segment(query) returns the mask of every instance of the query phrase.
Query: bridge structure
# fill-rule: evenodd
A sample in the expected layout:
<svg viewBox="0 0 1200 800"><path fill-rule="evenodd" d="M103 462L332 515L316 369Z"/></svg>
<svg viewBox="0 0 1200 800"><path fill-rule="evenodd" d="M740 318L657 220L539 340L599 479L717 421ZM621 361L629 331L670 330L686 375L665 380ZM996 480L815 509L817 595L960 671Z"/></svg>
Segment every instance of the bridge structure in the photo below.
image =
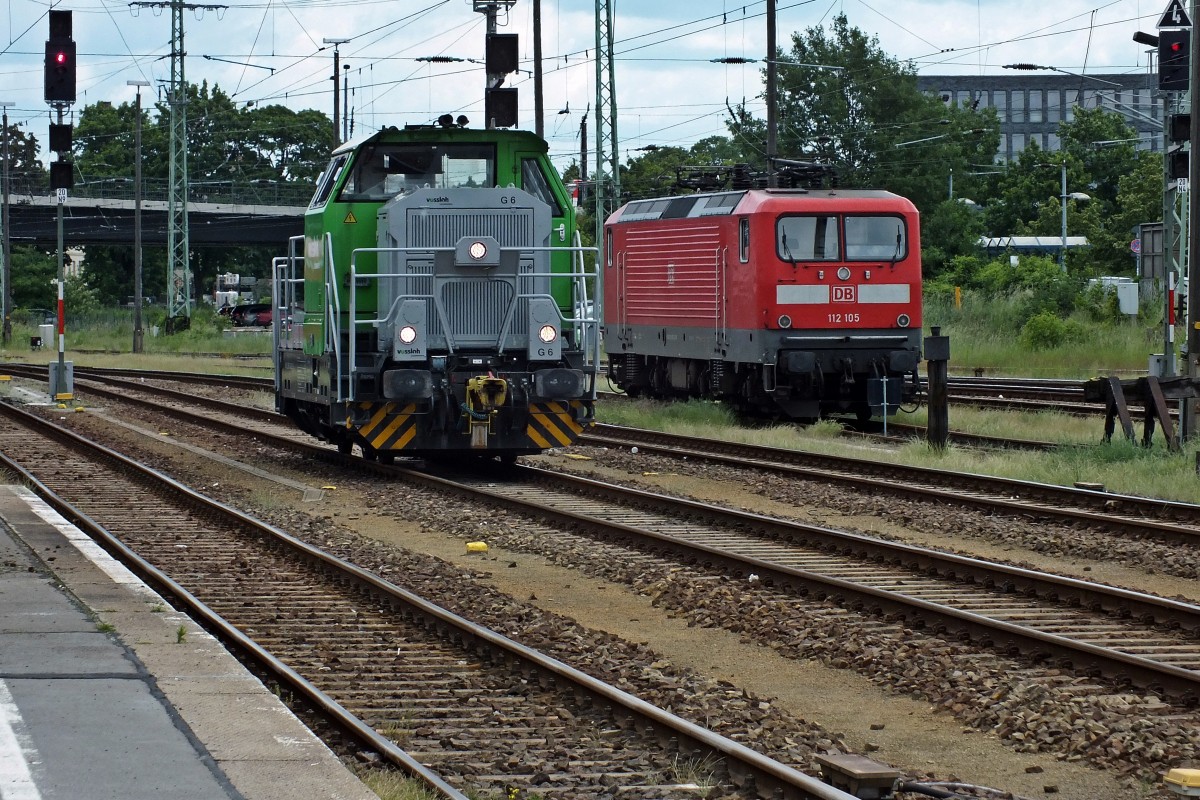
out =
<svg viewBox="0 0 1200 800"><path fill-rule="evenodd" d="M189 184L189 247L274 246L282 252L289 238L303 233L303 218L313 187L262 181L240 184L229 181L201 182ZM135 192L132 178L110 178L75 185L63 204L63 240L65 246L108 245L134 245ZM26 244L54 248L57 244L57 196L48 186L24 185L15 180L10 190L10 241L16 245ZM167 246L170 223L167 182L163 180L144 180L141 204L143 246Z"/></svg>

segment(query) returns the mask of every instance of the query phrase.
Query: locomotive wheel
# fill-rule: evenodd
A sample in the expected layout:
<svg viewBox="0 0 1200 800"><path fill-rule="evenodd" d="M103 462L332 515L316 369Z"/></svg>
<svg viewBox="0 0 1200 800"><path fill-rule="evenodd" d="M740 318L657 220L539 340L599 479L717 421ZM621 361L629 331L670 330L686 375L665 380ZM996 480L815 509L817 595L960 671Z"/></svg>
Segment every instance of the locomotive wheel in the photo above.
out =
<svg viewBox="0 0 1200 800"><path fill-rule="evenodd" d="M857 421L860 423L864 423L869 421L873 415L871 408L867 405L856 405L854 409Z"/></svg>

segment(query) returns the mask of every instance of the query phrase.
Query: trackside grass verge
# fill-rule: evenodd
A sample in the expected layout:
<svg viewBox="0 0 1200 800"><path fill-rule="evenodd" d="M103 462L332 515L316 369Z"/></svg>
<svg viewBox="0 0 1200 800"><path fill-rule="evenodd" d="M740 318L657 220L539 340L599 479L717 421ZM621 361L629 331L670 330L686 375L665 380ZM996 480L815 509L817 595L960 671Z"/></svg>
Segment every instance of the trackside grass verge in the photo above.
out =
<svg viewBox="0 0 1200 800"><path fill-rule="evenodd" d="M1099 418L1075 420L1059 414L1029 415L995 411L975 412L951 408L950 428L1027 439L1062 441L1065 445L1052 452L989 450L951 446L940 452L919 441L899 446L867 445L838 437L839 423L828 419L808 428L786 423L752 428L739 423L728 408L716 403L696 401L668 404L640 400L605 404L597 411L600 422L818 453L876 460L929 468L968 472L1069 486L1077 482L1102 483L1108 491L1196 503L1200 503L1200 479L1196 471L1197 443L1188 443L1180 454L1167 451L1159 431L1151 448L1143 448L1118 437L1108 444L1102 443L1103 420ZM924 424L924 416L900 414L896 421ZM1063 438L1050 438L1056 427Z"/></svg>

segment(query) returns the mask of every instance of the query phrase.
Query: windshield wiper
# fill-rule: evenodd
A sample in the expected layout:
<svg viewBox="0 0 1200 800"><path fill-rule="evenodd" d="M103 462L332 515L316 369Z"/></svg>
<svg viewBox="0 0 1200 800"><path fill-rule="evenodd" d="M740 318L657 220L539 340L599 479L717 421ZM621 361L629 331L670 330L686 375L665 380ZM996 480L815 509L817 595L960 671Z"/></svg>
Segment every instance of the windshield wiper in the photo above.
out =
<svg viewBox="0 0 1200 800"><path fill-rule="evenodd" d="M797 265L797 260L791 252L786 233L782 233L781 244L785 256L794 269Z"/></svg>

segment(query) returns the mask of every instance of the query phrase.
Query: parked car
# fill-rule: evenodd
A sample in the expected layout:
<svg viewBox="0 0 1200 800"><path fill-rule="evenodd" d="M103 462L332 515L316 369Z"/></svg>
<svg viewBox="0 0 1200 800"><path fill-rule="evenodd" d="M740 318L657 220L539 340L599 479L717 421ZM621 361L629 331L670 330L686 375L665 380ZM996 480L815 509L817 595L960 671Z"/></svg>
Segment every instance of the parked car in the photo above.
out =
<svg viewBox="0 0 1200 800"><path fill-rule="evenodd" d="M243 304L234 307L230 314L231 325L240 327L253 326L271 326L273 307L269 304Z"/></svg>

